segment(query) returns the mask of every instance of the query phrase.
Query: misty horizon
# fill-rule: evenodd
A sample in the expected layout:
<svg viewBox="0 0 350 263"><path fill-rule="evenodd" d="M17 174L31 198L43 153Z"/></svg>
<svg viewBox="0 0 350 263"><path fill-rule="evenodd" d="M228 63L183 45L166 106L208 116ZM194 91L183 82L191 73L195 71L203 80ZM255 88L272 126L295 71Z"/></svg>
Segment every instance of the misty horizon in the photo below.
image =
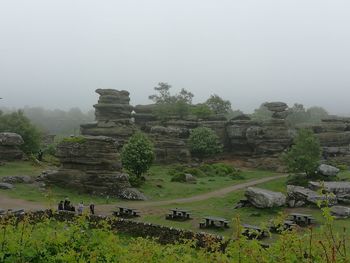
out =
<svg viewBox="0 0 350 263"><path fill-rule="evenodd" d="M136 1L54 1L35 0L31 1L3 1L0 5L0 98L0 107L14 108L33 107L37 106L49 109L68 109L74 107L87 111L97 102L98 96L94 91L99 88L109 88L129 91L132 105L153 103L148 99L158 82L166 82L173 86L172 94L184 88L195 94L194 103L203 102L213 93L231 101L233 110L239 109L246 113L251 113L265 101L284 101L291 107L295 103L301 103L307 108L314 106L324 107L330 114L349 115L348 99L350 83L349 20L350 1L275 1L271 0L261 1L254 0L246 1L168 1L152 0L144 2Z"/></svg>

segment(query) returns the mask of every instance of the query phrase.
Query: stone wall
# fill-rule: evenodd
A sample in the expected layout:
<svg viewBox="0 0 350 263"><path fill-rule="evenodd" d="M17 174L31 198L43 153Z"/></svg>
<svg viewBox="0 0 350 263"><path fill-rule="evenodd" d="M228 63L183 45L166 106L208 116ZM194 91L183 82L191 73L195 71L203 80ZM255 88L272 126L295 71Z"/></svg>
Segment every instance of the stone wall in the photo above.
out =
<svg viewBox="0 0 350 263"><path fill-rule="evenodd" d="M99 224L103 222L110 226L110 229L115 230L120 233L123 233L135 237L154 238L159 242L163 244L173 244L177 242L181 242L184 240L192 240L196 242L197 246L202 247L207 247L215 243L220 245L223 250L229 241L224 239L223 237L202 232L196 232L153 224L122 219L111 217L101 216L95 215L97 216L86 216L86 219L90 221L91 227L97 227L104 224ZM31 224L39 223L47 218L54 218L60 221L72 221L80 217L70 212L54 212L51 210L45 210L43 211L39 211L17 216L17 217L21 221L25 216ZM0 223L12 222L14 221L10 219L14 216L0 218Z"/></svg>

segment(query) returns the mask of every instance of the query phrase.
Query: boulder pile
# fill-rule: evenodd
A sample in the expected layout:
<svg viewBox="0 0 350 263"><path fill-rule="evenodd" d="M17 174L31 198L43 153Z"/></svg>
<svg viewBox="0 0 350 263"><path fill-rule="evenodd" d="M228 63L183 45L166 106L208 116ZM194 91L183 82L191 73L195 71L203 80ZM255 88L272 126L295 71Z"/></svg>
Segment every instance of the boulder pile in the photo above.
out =
<svg viewBox="0 0 350 263"><path fill-rule="evenodd" d="M330 193L333 193L340 202L346 203L350 204L350 182L347 182L335 181L333 182L322 182L324 183L316 182L309 182L309 188L314 190L317 191L321 189L322 189Z"/></svg>
<svg viewBox="0 0 350 263"><path fill-rule="evenodd" d="M68 138L58 145L56 154L62 165L58 171L48 171L43 174L41 178L49 185L57 185L74 189L80 192L84 193L115 196L130 199L146 199L137 189L131 189L128 174L122 173L117 144L113 138L102 136L82 136L76 137Z"/></svg>
<svg viewBox="0 0 350 263"><path fill-rule="evenodd" d="M299 186L291 185L287 185L287 202L290 207L298 207L302 206L306 204L311 204L318 205L319 202L323 202L327 201L329 206L333 206L333 205L337 204L337 198L334 196L328 196L320 194L317 192L307 188Z"/></svg>
<svg viewBox="0 0 350 263"><path fill-rule="evenodd" d="M19 160L23 158L23 153L19 148L19 146L23 144L24 142L22 138L19 134L7 132L2 132L4 133L0 133L0 160L7 161Z"/></svg>

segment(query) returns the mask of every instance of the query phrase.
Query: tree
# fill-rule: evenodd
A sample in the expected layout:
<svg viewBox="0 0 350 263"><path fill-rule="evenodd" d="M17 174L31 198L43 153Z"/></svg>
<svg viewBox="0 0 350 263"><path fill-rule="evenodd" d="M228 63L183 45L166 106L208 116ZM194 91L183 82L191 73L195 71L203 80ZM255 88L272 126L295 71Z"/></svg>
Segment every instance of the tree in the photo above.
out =
<svg viewBox="0 0 350 263"><path fill-rule="evenodd" d="M209 99L205 102L212 111L216 114L227 114L231 108L231 102L227 100L223 100L222 98L215 94L213 95L211 95Z"/></svg>
<svg viewBox="0 0 350 263"><path fill-rule="evenodd" d="M26 153L29 154L38 152L40 148L41 137L41 133L37 127L32 124L28 118L24 116L23 111L19 111L11 113L5 114L0 114L0 132L13 132L21 135L25 143L19 147Z"/></svg>
<svg viewBox="0 0 350 263"><path fill-rule="evenodd" d="M321 157L321 149L319 141L315 136L311 130L307 129L300 129L298 133L294 140L294 144L291 148L283 157L284 162L287 166L289 172L299 173L302 172L306 173L307 176L311 176L315 174L319 161Z"/></svg>
<svg viewBox="0 0 350 263"><path fill-rule="evenodd" d="M327 111L324 108L315 106L307 109L307 111L306 111L310 120L310 122L314 123L318 123L322 121L322 119L327 118L329 115Z"/></svg>
<svg viewBox="0 0 350 263"><path fill-rule="evenodd" d="M258 121L264 121L268 120L272 118L272 112L267 109L264 105L266 103L262 103L259 108L254 110L254 112L251 116L252 119Z"/></svg>
<svg viewBox="0 0 350 263"><path fill-rule="evenodd" d="M191 110L191 113L197 117L199 119L206 119L210 117L213 113L211 109L210 109L208 105L204 104L196 104L198 105L194 105Z"/></svg>
<svg viewBox="0 0 350 263"><path fill-rule="evenodd" d="M205 127L199 127L192 130L189 139L189 146L191 153L195 156L200 157L198 158L208 157L221 152L222 150L222 146L220 142L219 141L218 137L213 130L210 129Z"/></svg>
<svg viewBox="0 0 350 263"><path fill-rule="evenodd" d="M171 85L167 84L169 83L160 82L157 87L154 88L157 93L149 96L149 99L153 100L156 105L154 113L160 120L165 121L175 116L181 119L185 118L189 114L190 110L190 105L192 104L192 100L194 95L190 92L182 88L179 94L171 95L170 91Z"/></svg>
<svg viewBox="0 0 350 263"><path fill-rule="evenodd" d="M131 137L127 143L123 146L121 154L121 158L123 167L138 178L149 169L154 159L154 147L152 143L147 136L140 132L137 132Z"/></svg>
<svg viewBox="0 0 350 263"><path fill-rule="evenodd" d="M296 126L296 125L309 122L309 117L303 105L304 104L301 104L295 103L292 108L289 109L289 113L286 119L287 123L288 123L292 126Z"/></svg>

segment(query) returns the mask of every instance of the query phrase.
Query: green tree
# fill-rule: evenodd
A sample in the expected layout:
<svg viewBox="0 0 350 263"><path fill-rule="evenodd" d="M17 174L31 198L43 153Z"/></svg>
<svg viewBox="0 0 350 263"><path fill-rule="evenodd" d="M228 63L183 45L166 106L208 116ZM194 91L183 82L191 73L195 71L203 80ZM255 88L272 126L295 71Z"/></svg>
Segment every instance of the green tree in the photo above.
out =
<svg viewBox="0 0 350 263"><path fill-rule="evenodd" d="M322 119L327 118L329 115L327 111L324 108L315 106L307 109L307 113L311 123L318 123L322 121Z"/></svg>
<svg viewBox="0 0 350 263"><path fill-rule="evenodd" d="M283 160L287 166L289 172L297 173L304 172L307 176L311 176L315 174L321 155L321 149L319 141L315 136L311 130L307 129L300 129L298 133L294 140L294 143L290 150L283 156Z"/></svg>
<svg viewBox="0 0 350 263"><path fill-rule="evenodd" d="M160 120L165 121L173 117L177 117L181 119L185 118L189 114L190 110L190 105L192 104L192 100L194 95L190 92L182 88L179 94L171 95L170 90L172 86L167 83L161 82L153 89L158 93L149 96L149 99L153 100L156 105L154 113Z"/></svg>
<svg viewBox="0 0 350 263"><path fill-rule="evenodd" d="M199 127L192 130L189 139L189 147L192 154L200 158L207 157L209 157L215 154L222 152L222 146L220 142L219 141L218 137L212 129L204 127Z"/></svg>
<svg viewBox="0 0 350 263"><path fill-rule="evenodd" d="M272 118L272 112L267 109L264 105L266 103L262 103L259 108L254 110L254 113L250 115L252 119L258 121L264 121L268 120Z"/></svg>
<svg viewBox="0 0 350 263"><path fill-rule="evenodd" d="M215 94L213 95L209 96L211 97L204 103L216 114L228 114L231 108L231 102L227 100L224 100L219 96Z"/></svg>
<svg viewBox="0 0 350 263"><path fill-rule="evenodd" d="M204 104L196 104L198 105L194 105L191 110L191 113L197 117L199 119L206 119L210 117L213 113L211 109L210 109L208 105Z"/></svg>
<svg viewBox="0 0 350 263"><path fill-rule="evenodd" d="M127 143L123 146L121 154L121 159L123 167L138 178L149 169L152 164L154 160L154 147L152 143L146 135L140 132L137 132L131 137Z"/></svg>
<svg viewBox="0 0 350 263"><path fill-rule="evenodd" d="M25 153L29 154L38 152L40 148L41 138L41 133L37 127L32 124L28 118L24 116L23 111L19 111L6 114L0 114L0 132L13 132L18 134L22 136L24 143L21 148Z"/></svg>

